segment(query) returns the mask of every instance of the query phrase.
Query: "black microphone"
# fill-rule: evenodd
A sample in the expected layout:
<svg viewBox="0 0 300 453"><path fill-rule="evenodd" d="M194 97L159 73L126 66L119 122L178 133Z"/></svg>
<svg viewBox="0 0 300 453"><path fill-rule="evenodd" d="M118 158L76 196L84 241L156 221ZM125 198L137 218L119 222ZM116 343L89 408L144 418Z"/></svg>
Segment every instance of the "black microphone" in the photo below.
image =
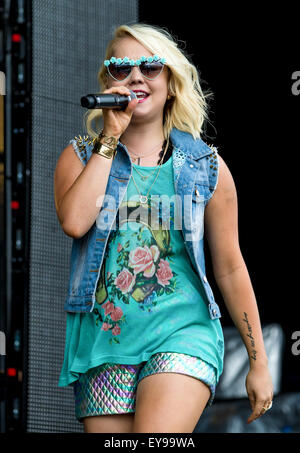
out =
<svg viewBox="0 0 300 453"><path fill-rule="evenodd" d="M86 96L81 97L81 106L90 109L102 109L107 108L121 110L125 110L128 104L132 99L137 98L136 94L131 90L129 90L132 95L128 96L117 94L108 94L104 93L100 94L89 94Z"/></svg>

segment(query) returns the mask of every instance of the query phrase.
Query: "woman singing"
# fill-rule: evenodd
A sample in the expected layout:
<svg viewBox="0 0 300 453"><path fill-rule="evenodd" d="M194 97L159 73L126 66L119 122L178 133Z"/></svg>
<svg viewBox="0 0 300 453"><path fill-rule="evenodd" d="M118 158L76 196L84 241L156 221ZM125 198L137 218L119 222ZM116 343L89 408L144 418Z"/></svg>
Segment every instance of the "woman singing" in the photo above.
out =
<svg viewBox="0 0 300 453"><path fill-rule="evenodd" d="M205 274L204 231L209 245L215 279L229 313L241 336L249 356L249 371L245 382L252 410L248 423L265 413L272 404L273 390L255 296L238 241L237 195L232 175L215 147L207 145L202 139L204 122L207 118L207 94L203 93L196 68L166 30L144 24L120 25L109 43L98 76L101 92L130 96L127 107L121 111L112 108L89 110L85 118L87 135L75 137L59 156L54 177L56 210L63 232L73 238L68 293L64 308L67 313L65 353L58 386L74 386L75 414L87 433L192 433L204 409L212 405L216 388L223 370L224 340L220 319L221 313Z"/></svg>

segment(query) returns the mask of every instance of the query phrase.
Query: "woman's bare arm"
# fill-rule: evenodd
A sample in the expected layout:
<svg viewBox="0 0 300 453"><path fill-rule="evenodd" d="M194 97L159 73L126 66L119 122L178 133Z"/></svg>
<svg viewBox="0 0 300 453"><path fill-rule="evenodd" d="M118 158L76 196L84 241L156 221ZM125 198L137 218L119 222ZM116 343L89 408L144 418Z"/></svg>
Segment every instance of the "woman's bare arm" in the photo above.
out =
<svg viewBox="0 0 300 453"><path fill-rule="evenodd" d="M273 386L271 377L268 367L268 360L265 349L257 304L248 271L240 250L238 236L238 219L237 196L234 182L231 174L223 159L218 155L220 166L219 180L216 190L206 207L205 214L205 222L206 234L210 248L215 279L220 290L229 313L242 338L248 354L250 368L246 378L246 388L250 401L252 412L246 422L250 423L262 415L273 399Z"/></svg>
<svg viewBox="0 0 300 453"><path fill-rule="evenodd" d="M54 184L55 204L57 215L63 230L67 235L76 238L82 237L91 227L95 221L102 205L103 197L99 196L105 194L107 183L111 168L112 160L96 154L92 154L85 167L75 152L71 144L62 151L55 168L54 179Z"/></svg>
<svg viewBox="0 0 300 453"><path fill-rule="evenodd" d="M238 211L237 194L233 178L223 159L219 156L219 175L217 187L205 210L205 232L211 253L214 276L220 290L229 313L240 334L248 353L250 366L254 366L260 363L268 363L264 345L257 303L247 268L240 249L238 234Z"/></svg>

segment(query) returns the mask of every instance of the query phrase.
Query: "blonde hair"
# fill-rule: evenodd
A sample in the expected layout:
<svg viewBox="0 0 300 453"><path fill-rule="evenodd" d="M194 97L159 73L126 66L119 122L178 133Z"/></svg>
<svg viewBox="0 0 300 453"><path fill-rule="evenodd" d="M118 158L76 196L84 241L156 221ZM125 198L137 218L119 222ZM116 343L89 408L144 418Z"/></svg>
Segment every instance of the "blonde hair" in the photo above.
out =
<svg viewBox="0 0 300 453"><path fill-rule="evenodd" d="M137 23L130 25L122 25L115 29L114 36L108 44L106 51L105 59L110 59L113 55L115 47L119 40L126 37L131 37L135 39L151 52L165 58L166 62L165 64L169 69L168 92L172 96L170 100L166 102L164 110L164 122L163 126L165 138L169 135L173 127L191 134L196 139L202 134L204 121L208 119L207 111L208 109L207 98L211 96L211 92L203 93L200 83L198 72L195 66L190 62L188 58L175 41L169 32L162 28L144 23ZM84 115L86 131L94 139L99 133L101 128L100 121L102 114L102 109L88 110ZM97 76L97 79L101 89L105 89L106 85L106 67L102 64ZM93 120L98 123L97 130L93 130L92 125Z"/></svg>

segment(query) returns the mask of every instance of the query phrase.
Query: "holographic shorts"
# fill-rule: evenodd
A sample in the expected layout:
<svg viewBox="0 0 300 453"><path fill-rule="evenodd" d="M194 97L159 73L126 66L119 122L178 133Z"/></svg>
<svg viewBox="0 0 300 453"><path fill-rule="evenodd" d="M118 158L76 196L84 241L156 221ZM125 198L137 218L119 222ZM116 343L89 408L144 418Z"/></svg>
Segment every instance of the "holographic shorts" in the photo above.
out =
<svg viewBox="0 0 300 453"><path fill-rule="evenodd" d="M137 365L116 364L112 363L105 363L89 370L85 373L80 375L79 379L73 383L74 388L75 406L75 414L77 419L83 423L83 417L113 414L135 413L136 392L138 383L145 377L153 374L169 372L184 374L197 378L206 384L211 389L211 396L206 406L211 406L214 399L216 386L216 372L214 367L207 362L199 358L187 354L170 352L161 352L153 354L150 359Z"/></svg>

